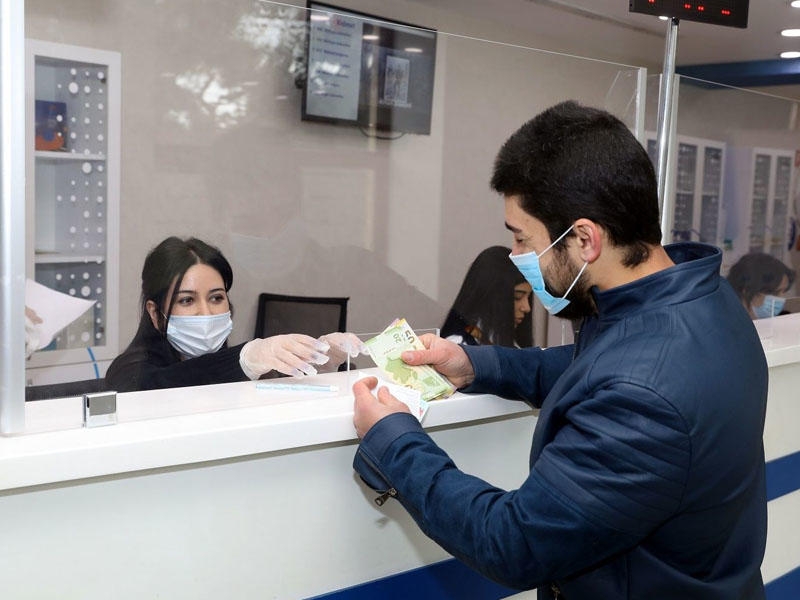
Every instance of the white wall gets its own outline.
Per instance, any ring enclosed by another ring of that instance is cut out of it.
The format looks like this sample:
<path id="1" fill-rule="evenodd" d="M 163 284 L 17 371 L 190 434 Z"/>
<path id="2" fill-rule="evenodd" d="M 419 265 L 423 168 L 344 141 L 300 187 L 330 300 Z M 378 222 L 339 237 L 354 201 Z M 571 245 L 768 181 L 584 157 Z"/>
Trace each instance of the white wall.
<path id="1" fill-rule="evenodd" d="M 439 326 L 471 261 L 486 245 L 510 242 L 502 224 L 502 205 L 487 188 L 492 160 L 502 141 L 518 126 L 550 104 L 570 97 L 606 107 L 630 118 L 634 70 L 550 54 L 439 33 L 432 128 L 430 136 L 408 135 L 393 141 L 369 140 L 356 129 L 300 121 L 300 93 L 290 72 L 293 51 L 301 48 L 303 15 L 290 7 L 249 0 L 203 2 L 182 0 L 160 3 L 83 0 L 29 0 L 26 4 L 27 37 L 120 51 L 122 62 L 121 338 L 123 347 L 133 335 L 138 317 L 139 273 L 146 252 L 167 235 L 195 235 L 219 246 L 234 266 L 233 302 L 236 310 L 233 342 L 250 336 L 254 323 L 256 298 L 259 291 L 351 296 L 348 329 L 364 332 L 380 330 L 394 317 L 405 316 L 416 328 Z M 521 41 L 524 33 L 504 30 L 497 25 L 471 22 L 454 13 L 431 10 L 422 2 L 341 2 L 362 11 L 449 31 L 484 32 L 485 38 Z"/>

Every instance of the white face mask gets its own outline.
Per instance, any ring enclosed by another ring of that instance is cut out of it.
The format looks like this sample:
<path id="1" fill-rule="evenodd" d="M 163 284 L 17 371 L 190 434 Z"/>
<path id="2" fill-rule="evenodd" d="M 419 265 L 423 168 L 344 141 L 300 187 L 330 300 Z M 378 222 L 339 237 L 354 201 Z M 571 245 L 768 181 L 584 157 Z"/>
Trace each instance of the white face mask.
<path id="1" fill-rule="evenodd" d="M 174 315 L 169 318 L 167 329 L 167 339 L 174 348 L 183 355 L 189 357 L 196 357 L 215 352 L 221 348 L 232 331 L 232 322 L 230 311 L 216 315 L 196 315 L 190 316 Z"/>

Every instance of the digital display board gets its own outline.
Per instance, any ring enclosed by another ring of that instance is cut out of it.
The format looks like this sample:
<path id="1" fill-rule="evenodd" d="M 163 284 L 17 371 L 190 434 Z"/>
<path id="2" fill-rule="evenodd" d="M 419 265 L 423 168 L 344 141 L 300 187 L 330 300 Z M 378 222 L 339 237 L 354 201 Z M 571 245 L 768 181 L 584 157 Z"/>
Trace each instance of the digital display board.
<path id="1" fill-rule="evenodd" d="M 430 134 L 437 35 L 436 31 L 368 15 L 309 0 L 308 4 L 307 71 L 302 109 L 302 120 L 354 125 L 383 131 L 424 134 Z"/>
<path id="2" fill-rule="evenodd" d="M 629 11 L 632 12 L 671 17 L 692 21 L 742 28 L 747 28 L 749 0 L 630 0 Z"/>

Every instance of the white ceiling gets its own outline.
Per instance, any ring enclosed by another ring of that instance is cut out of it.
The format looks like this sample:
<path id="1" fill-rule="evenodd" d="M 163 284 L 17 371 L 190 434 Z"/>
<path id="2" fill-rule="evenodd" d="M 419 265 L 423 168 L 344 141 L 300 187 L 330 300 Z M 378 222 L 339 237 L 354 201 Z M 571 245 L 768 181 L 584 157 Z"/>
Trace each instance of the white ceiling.
<path id="1" fill-rule="evenodd" d="M 663 63 L 664 42 L 668 24 L 653 16 L 630 13 L 628 0 L 423 0 L 429 6 L 459 13 L 481 20 L 490 20 L 515 29 L 529 31 L 535 35 L 558 39 L 564 48 L 586 48 L 587 31 L 600 42 L 601 49 L 595 52 L 595 58 L 619 60 L 621 54 L 628 56 L 638 64 L 653 65 Z M 789 7 L 789 0 L 750 0 L 748 27 L 744 29 L 703 24 L 681 20 L 678 28 L 677 65 L 684 65 L 778 59 L 782 50 L 800 50 L 800 38 L 784 38 L 779 35 L 780 30 L 790 26 L 800 28 L 800 9 Z M 609 49 L 604 57 L 602 48 Z"/>

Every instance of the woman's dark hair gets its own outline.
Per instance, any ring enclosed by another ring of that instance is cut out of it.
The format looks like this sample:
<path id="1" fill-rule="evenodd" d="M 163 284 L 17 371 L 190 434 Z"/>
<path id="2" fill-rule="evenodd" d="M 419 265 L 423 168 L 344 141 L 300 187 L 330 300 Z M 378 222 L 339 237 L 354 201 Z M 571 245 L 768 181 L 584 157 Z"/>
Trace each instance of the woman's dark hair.
<path id="1" fill-rule="evenodd" d="M 510 260 L 511 249 L 503 246 L 492 246 L 482 251 L 470 265 L 459 292 L 441 329 L 441 336 L 458 335 L 464 336 L 466 327 L 478 326 L 482 334 L 481 343 L 508 346 L 518 345 L 522 347 L 532 346 L 532 322 L 531 313 L 527 314 L 518 327 L 514 323 L 514 287 L 526 281 L 523 275 Z"/>
<path id="2" fill-rule="evenodd" d="M 761 294 L 775 294 L 782 291 L 781 284 L 784 276 L 788 279 L 788 288 L 793 284 L 795 277 L 795 272 L 778 259 L 768 254 L 756 252 L 742 256 L 731 268 L 726 278 L 745 305 L 749 309 L 754 298 Z"/>
<path id="3" fill-rule="evenodd" d="M 624 123 L 609 113 L 568 101 L 551 107 L 523 125 L 504 144 L 496 157 L 491 185 L 494 190 L 507 196 L 520 195 L 522 209 L 543 223 L 554 241 L 579 218 L 589 219 L 604 227 L 612 245 L 625 248 L 624 265 L 635 266 L 649 257 L 648 245 L 660 244 L 661 238 L 656 178 L 653 166 L 646 152 Z M 566 241 L 562 239 L 554 248 L 562 248 Z"/>
<path id="4" fill-rule="evenodd" d="M 146 305 L 148 301 L 152 301 L 160 308 L 159 323 L 162 336 L 166 330 L 166 324 L 171 314 L 172 304 L 166 305 L 168 294 L 174 283 L 174 289 L 179 289 L 186 271 L 195 264 L 205 264 L 215 269 L 222 276 L 225 292 L 229 291 L 232 285 L 232 268 L 219 249 L 196 238 L 183 239 L 173 236 L 164 240 L 149 252 L 145 260 L 141 275 L 140 322 L 135 339 L 154 330 Z"/>

